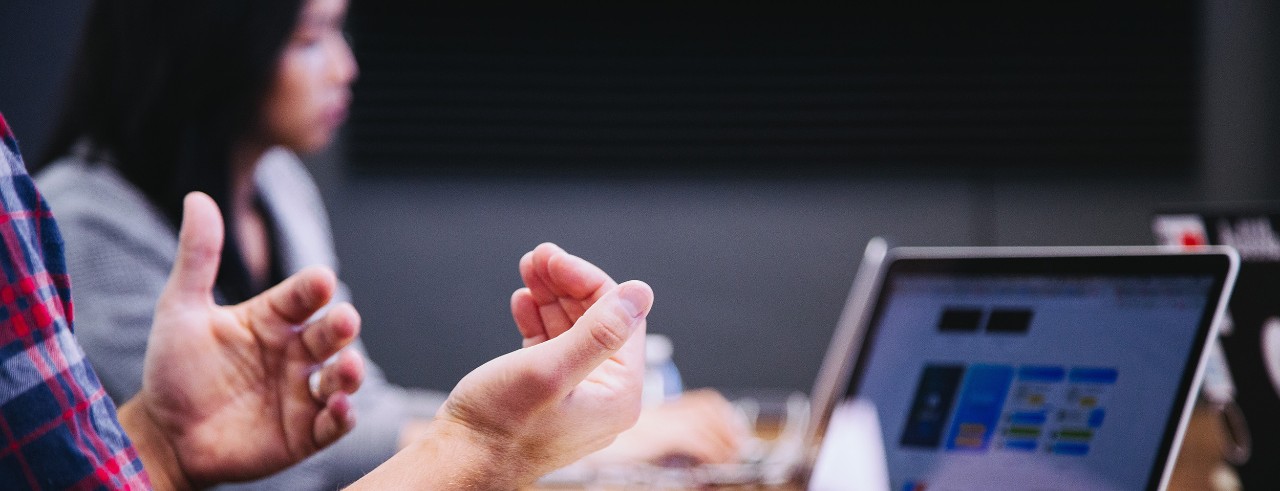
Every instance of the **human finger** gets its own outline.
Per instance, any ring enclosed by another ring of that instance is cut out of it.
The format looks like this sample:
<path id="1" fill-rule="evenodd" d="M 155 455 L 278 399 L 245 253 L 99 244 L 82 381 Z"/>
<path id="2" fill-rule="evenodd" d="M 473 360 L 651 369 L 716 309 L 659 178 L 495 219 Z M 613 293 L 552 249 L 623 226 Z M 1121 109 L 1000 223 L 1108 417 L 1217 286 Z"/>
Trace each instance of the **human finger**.
<path id="1" fill-rule="evenodd" d="M 364 366 L 363 357 L 351 350 L 341 351 L 334 362 L 323 365 L 317 373 L 319 382 L 316 387 L 312 388 L 312 395 L 319 401 L 328 401 L 333 394 L 340 393 L 353 394 L 358 390 L 363 380 L 364 372 Z"/>
<path id="2" fill-rule="evenodd" d="M 343 302 L 332 307 L 319 319 L 303 328 L 301 335 L 302 343 L 313 363 L 318 363 L 324 361 L 350 344 L 359 334 L 361 323 L 361 319 L 358 313 L 351 304 Z"/>
<path id="3" fill-rule="evenodd" d="M 617 284 L 608 274 L 590 262 L 566 251 L 553 243 L 548 242 L 541 244 L 521 259 L 521 275 L 540 304 L 549 304 L 569 299 L 580 301 L 593 300 L 597 299 Z"/>
<path id="4" fill-rule="evenodd" d="M 588 261 L 560 249 L 559 254 L 553 254 L 548 260 L 546 267 L 549 276 L 558 287 L 565 297 L 580 301 L 595 301 L 615 286 L 616 282 L 600 268 Z"/>
<path id="5" fill-rule="evenodd" d="M 329 396 L 324 407 L 316 414 L 312 430 L 313 442 L 317 449 L 326 447 L 336 441 L 352 429 L 356 423 L 356 415 L 349 394 L 338 392 Z"/>
<path id="6" fill-rule="evenodd" d="M 643 350 L 636 354 L 634 349 L 622 351 L 629 344 L 633 347 L 637 345 L 634 334 L 643 331 L 644 321 L 653 304 L 653 293 L 650 287 L 643 282 L 634 280 L 622 284 L 608 292 L 598 301 L 565 333 L 538 346 L 543 348 L 545 359 L 553 360 L 558 372 L 563 373 L 570 383 L 566 386 L 566 390 L 575 386 L 602 363 L 616 354 L 625 356 L 626 365 L 633 370 L 643 370 Z"/>
<path id="7" fill-rule="evenodd" d="M 511 301 L 512 314 L 523 341 L 523 347 L 528 347 L 543 342 L 548 338 L 537 303 L 528 287 L 518 289 L 513 293 Z"/>
<path id="8" fill-rule="evenodd" d="M 183 216 L 179 234 L 178 249 L 175 262 L 161 298 L 166 302 L 176 302 L 206 305 L 212 303 L 212 290 L 216 280 L 224 238 L 224 226 L 218 206 L 209 196 L 199 192 L 192 192 L 185 197 L 183 203 Z"/>
<path id="9" fill-rule="evenodd" d="M 564 318 L 563 322 L 547 324 L 548 336 L 554 337 L 571 327 L 572 323 L 582 316 L 588 307 L 617 284 L 605 272 L 586 260 L 561 250 L 551 256 L 547 261 L 546 268 L 551 282 L 559 293 L 556 306 L 547 305 L 543 310 L 559 309 L 559 315 Z"/>
<path id="10" fill-rule="evenodd" d="M 247 317 L 247 322 L 259 336 L 269 340 L 279 340 L 293 331 L 295 327 L 303 323 L 329 302 L 336 288 L 336 279 L 332 271 L 323 267 L 309 267 L 295 274 L 284 281 L 238 306 Z"/>
<path id="11" fill-rule="evenodd" d="M 555 244 L 548 241 L 537 246 L 531 253 L 531 269 L 533 284 L 529 284 L 540 304 L 544 305 L 557 303 L 566 298 L 580 299 L 557 278 L 557 273 L 553 272 L 553 263 L 564 260 L 565 256 L 573 256 Z"/>
<path id="12" fill-rule="evenodd" d="M 543 328 L 549 338 L 554 338 L 570 328 L 576 320 L 584 314 L 588 307 L 616 285 L 615 281 L 601 269 L 589 262 L 565 251 L 553 243 L 542 243 L 521 260 L 522 277 L 539 307 L 538 311 L 543 320 Z"/>
<path id="13" fill-rule="evenodd" d="M 552 285 L 548 284 L 549 278 L 546 268 L 546 261 L 560 249 L 556 244 L 545 242 L 537 246 L 522 257 L 520 263 L 520 272 L 522 279 L 540 305 L 555 303 L 557 299 L 557 294 Z"/>
<path id="14" fill-rule="evenodd" d="M 573 321 L 560 305 L 560 299 L 546 271 L 546 264 L 550 257 L 562 250 L 554 244 L 548 242 L 540 244 L 521 258 L 519 271 L 536 308 L 534 310 L 542 333 L 548 339 L 556 336 L 571 327 Z M 536 343 L 525 342 L 526 347 Z M 520 319 L 516 319 L 519 325 Z"/>

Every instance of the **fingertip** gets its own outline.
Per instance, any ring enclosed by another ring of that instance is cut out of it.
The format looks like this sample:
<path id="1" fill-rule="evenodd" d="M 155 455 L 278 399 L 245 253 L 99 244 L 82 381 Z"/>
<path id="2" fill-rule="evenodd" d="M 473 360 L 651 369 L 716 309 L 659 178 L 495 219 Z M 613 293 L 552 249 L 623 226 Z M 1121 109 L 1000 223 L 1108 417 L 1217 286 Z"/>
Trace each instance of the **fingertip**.
<path id="1" fill-rule="evenodd" d="M 609 291 L 617 283 L 599 267 L 587 260 L 567 252 L 562 252 L 551 257 L 547 261 L 547 275 L 558 287 L 561 292 L 579 301 L 588 300 L 596 300 Z"/>
<path id="2" fill-rule="evenodd" d="M 631 280 L 621 284 L 617 287 L 618 297 L 629 314 L 636 319 L 646 317 L 651 310 L 654 300 L 654 295 L 652 289 L 647 283 L 637 280 Z"/>
<path id="3" fill-rule="evenodd" d="M 337 287 L 337 280 L 336 275 L 330 268 L 322 266 L 310 266 L 303 269 L 296 274 L 304 283 L 305 289 L 308 295 L 312 305 L 323 305 L 328 303 L 332 299 Z"/>
<path id="4" fill-rule="evenodd" d="M 351 350 L 345 350 L 340 353 L 337 365 L 336 373 L 339 383 L 340 391 L 346 393 L 353 394 L 358 391 L 363 382 L 365 374 L 364 357 Z"/>
<path id="5" fill-rule="evenodd" d="M 529 315 L 536 315 L 537 303 L 530 288 L 526 287 L 522 287 L 513 291 L 510 301 L 511 312 L 518 327 L 523 330 L 525 321 L 533 321 L 537 318 L 530 318 Z"/>
<path id="6" fill-rule="evenodd" d="M 314 361 L 318 363 L 328 359 L 333 355 L 351 344 L 359 336 L 361 320 L 358 313 L 349 303 L 343 302 L 329 309 L 320 319 L 301 328 L 302 344 Z"/>
<path id="7" fill-rule="evenodd" d="M 558 251 L 563 252 L 564 250 L 559 246 L 552 242 L 548 241 L 540 243 L 536 248 L 535 246 L 535 251 L 539 251 L 550 254 Z"/>
<path id="8" fill-rule="evenodd" d="M 215 208 L 220 208 L 216 201 L 209 195 L 201 191 L 191 191 L 184 196 L 184 205 L 191 205 L 193 204 L 197 206 L 206 205 Z"/>
<path id="9" fill-rule="evenodd" d="M 191 234 L 197 231 L 203 231 L 215 230 L 216 234 L 207 234 L 217 237 L 220 245 L 222 229 L 215 225 L 221 225 L 221 213 L 216 201 L 206 194 L 198 191 L 194 191 L 187 194 L 183 200 L 183 219 L 180 229 L 180 236 L 186 235 L 190 238 Z"/>
<path id="10" fill-rule="evenodd" d="M 630 289 L 631 288 L 639 289 L 643 291 L 647 292 L 648 296 L 653 297 L 653 291 L 651 286 L 645 282 L 641 280 L 629 280 L 621 284 Z"/>
<path id="11" fill-rule="evenodd" d="M 342 302 L 332 307 L 327 315 L 331 317 L 331 322 L 334 338 L 338 342 L 344 346 L 352 341 L 359 335 L 362 324 L 362 319 L 358 311 L 348 302 Z"/>
<path id="12" fill-rule="evenodd" d="M 339 392 L 331 395 L 326 401 L 325 407 L 317 416 L 314 429 L 313 437 L 318 448 L 324 448 L 336 441 L 351 430 L 356 425 L 356 415 L 348 394 Z"/>
<path id="13" fill-rule="evenodd" d="M 538 245 L 533 251 L 532 264 L 534 273 L 548 279 L 549 270 L 548 272 L 550 259 L 559 253 L 564 251 L 560 247 L 550 242 L 545 242 Z"/>
<path id="14" fill-rule="evenodd" d="M 538 304 L 530 289 L 526 287 L 518 289 L 513 293 L 511 300 L 511 311 L 518 330 L 524 340 L 522 346 L 527 347 L 539 343 L 547 338 L 544 326 L 538 311 Z"/>
<path id="15" fill-rule="evenodd" d="M 184 196 L 184 207 L 199 206 L 201 201 L 211 204 L 216 207 L 216 202 L 208 195 L 199 191 L 191 191 Z"/>
<path id="16" fill-rule="evenodd" d="M 222 219 L 217 205 L 209 196 L 199 192 L 191 192 L 184 197 L 177 252 L 165 290 L 160 299 L 159 303 L 212 302 L 212 287 L 215 282 L 223 244 L 224 234 Z"/>
<path id="17" fill-rule="evenodd" d="M 336 415 L 345 415 L 351 412 L 352 407 L 349 395 L 345 392 L 336 392 L 328 398 L 326 406 L 329 409 Z"/>
<path id="18" fill-rule="evenodd" d="M 513 291 L 510 301 L 513 311 L 527 298 L 531 298 L 532 293 L 528 287 L 522 287 Z"/>

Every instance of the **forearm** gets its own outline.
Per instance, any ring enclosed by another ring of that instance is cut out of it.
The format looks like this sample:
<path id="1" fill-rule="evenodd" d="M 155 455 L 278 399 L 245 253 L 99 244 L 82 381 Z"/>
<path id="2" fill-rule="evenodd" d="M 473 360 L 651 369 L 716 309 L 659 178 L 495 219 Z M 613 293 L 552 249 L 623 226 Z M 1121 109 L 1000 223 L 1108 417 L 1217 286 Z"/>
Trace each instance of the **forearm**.
<path id="1" fill-rule="evenodd" d="M 179 491 L 196 489 L 197 487 L 187 480 L 181 469 L 176 453 L 159 427 L 142 406 L 139 398 L 135 397 L 121 406 L 118 412 L 119 421 L 132 442 L 150 478 L 154 490 L 165 491 Z"/>
<path id="2" fill-rule="evenodd" d="M 393 457 L 350 487 L 348 491 L 407 489 L 481 491 L 502 491 L 516 489 L 536 479 L 528 468 L 526 459 L 517 458 L 492 436 L 482 435 L 460 424 L 436 419 L 428 425 L 421 438 L 407 446 Z"/>

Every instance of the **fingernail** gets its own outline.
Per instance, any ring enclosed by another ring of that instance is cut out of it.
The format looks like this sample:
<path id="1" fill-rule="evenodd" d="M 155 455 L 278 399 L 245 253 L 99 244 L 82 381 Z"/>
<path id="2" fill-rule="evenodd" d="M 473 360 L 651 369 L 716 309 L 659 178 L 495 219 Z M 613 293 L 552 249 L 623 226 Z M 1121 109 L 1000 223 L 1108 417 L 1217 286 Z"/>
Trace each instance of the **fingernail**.
<path id="1" fill-rule="evenodd" d="M 643 288 L 628 285 L 624 285 L 619 293 L 619 299 L 623 307 L 632 319 L 637 319 L 643 315 L 648 302 L 647 293 Z"/>

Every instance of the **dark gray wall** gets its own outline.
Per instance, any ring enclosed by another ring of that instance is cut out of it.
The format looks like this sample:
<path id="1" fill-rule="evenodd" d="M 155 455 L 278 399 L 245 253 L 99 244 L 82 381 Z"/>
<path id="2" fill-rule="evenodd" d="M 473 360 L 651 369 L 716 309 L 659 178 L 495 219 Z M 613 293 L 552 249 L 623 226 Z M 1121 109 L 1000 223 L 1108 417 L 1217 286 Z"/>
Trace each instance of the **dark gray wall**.
<path id="1" fill-rule="evenodd" d="M 62 94 L 61 88 L 78 40 L 82 18 L 86 15 L 87 1 L 56 0 L 52 2 L 7 1 L 0 1 L 0 110 L 13 128 L 28 159 L 33 159 L 42 151 Z"/>
<path id="2" fill-rule="evenodd" d="M 548 239 L 599 264 L 618 278 L 638 278 L 651 282 L 658 296 L 650 329 L 670 335 L 676 343 L 675 358 L 690 385 L 730 388 L 775 387 L 809 389 L 852 280 L 863 243 L 876 234 L 903 245 L 1027 244 L 1147 244 L 1152 240 L 1147 223 L 1156 203 L 1188 198 L 1195 182 L 1154 179 L 1115 181 L 1101 179 L 1066 182 L 977 182 L 961 179 L 869 179 L 846 182 L 594 182 L 470 180 L 403 181 L 364 178 L 346 183 L 334 197 L 333 215 L 346 279 L 354 289 L 365 320 L 366 340 L 378 361 L 392 368 L 395 381 L 443 388 L 481 362 L 519 346 L 508 311 L 509 292 L 520 285 L 515 263 L 523 252 Z"/>
<path id="3" fill-rule="evenodd" d="M 1280 86 L 1270 60 L 1276 51 L 1274 7 L 1264 0 L 1241 2 L 1209 1 L 1205 11 L 1202 160 L 1193 175 L 987 178 L 906 178 L 899 169 L 884 169 L 884 177 L 829 182 L 504 180 L 345 177 L 322 158 L 316 166 L 328 184 L 344 277 L 359 296 L 369 347 L 399 383 L 445 388 L 476 365 L 519 345 L 508 312 L 509 293 L 520 284 L 515 264 L 523 252 L 548 239 L 601 265 L 619 279 L 638 278 L 652 283 L 658 296 L 650 329 L 670 335 L 676 344 L 675 358 L 690 385 L 735 389 L 763 387 L 809 390 L 852 279 L 863 243 L 876 234 L 903 245 L 1111 245 L 1152 243 L 1149 220 L 1155 210 L 1172 203 L 1280 200 L 1273 148 L 1279 136 L 1274 95 Z"/>
<path id="4" fill-rule="evenodd" d="M 729 388 L 769 387 L 808 390 L 848 289 L 862 244 L 874 234 L 908 245 L 1150 244 L 1149 217 L 1163 203 L 1280 199 L 1275 162 L 1277 79 L 1273 74 L 1275 11 L 1267 0 L 1212 1 L 1206 6 L 1203 159 L 1192 175 L 991 178 L 906 176 L 897 168 L 869 173 L 869 177 L 826 181 L 709 180 L 685 181 L 450 179 L 350 177 L 342 170 L 341 147 L 311 160 L 331 208 L 345 280 L 351 285 L 365 321 L 365 338 L 373 357 L 396 383 L 445 389 L 474 366 L 519 345 L 508 311 L 509 294 L 520 284 L 515 264 L 522 253 L 542 241 L 553 241 L 601 265 L 619 279 L 640 278 L 653 284 L 658 297 L 650 328 L 675 338 L 676 359 L 690 385 Z M 44 140 L 83 9 L 84 2 L 0 2 L 0 108 L 17 130 L 29 156 Z"/>

